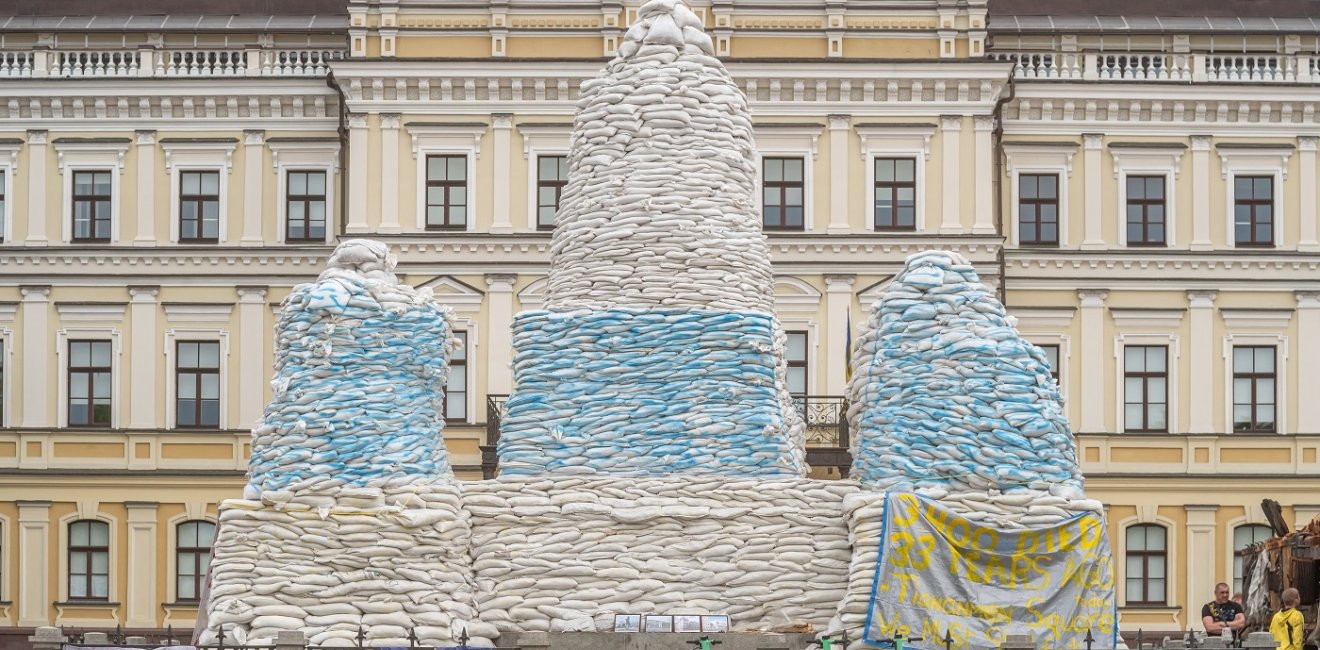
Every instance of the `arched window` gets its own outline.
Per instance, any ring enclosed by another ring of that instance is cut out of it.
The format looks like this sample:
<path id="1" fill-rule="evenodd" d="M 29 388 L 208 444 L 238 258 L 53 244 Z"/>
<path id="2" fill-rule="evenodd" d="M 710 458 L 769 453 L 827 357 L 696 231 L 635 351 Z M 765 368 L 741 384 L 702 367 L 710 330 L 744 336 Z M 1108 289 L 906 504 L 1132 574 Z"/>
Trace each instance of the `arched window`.
<path id="1" fill-rule="evenodd" d="M 69 523 L 68 536 L 68 595 L 71 600 L 108 600 L 109 552 L 109 528 L 107 523 L 93 520 L 80 520 Z"/>
<path id="2" fill-rule="evenodd" d="M 1126 604 L 1131 605 L 1165 605 L 1167 601 L 1166 593 L 1167 575 L 1167 539 L 1165 527 L 1152 524 L 1138 524 L 1128 528 L 1126 532 Z"/>
<path id="3" fill-rule="evenodd" d="M 1246 524 L 1234 528 L 1233 535 L 1233 547 L 1234 551 L 1233 568 L 1234 579 L 1233 584 L 1234 593 L 1243 593 L 1243 552 L 1251 544 L 1269 539 L 1274 536 L 1272 530 L 1269 526 L 1256 524 Z"/>
<path id="4" fill-rule="evenodd" d="M 180 601 L 191 601 L 198 600 L 205 582 L 209 566 L 211 550 L 215 535 L 215 523 L 199 520 L 181 522 L 177 527 L 177 562 L 176 599 Z"/>

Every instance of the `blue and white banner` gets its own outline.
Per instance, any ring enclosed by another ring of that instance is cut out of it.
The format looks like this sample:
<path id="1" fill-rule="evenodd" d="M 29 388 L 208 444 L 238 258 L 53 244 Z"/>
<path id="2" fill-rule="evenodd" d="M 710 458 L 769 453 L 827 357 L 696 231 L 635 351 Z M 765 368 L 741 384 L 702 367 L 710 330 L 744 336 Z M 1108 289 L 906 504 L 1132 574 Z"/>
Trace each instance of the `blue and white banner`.
<path id="1" fill-rule="evenodd" d="M 1026 530 L 998 530 L 962 517 L 934 501 L 908 493 L 892 493 L 887 496 L 884 527 L 864 640 L 874 644 L 898 635 L 923 639 L 907 646 L 917 648 L 943 648 L 946 634 L 951 635 L 955 649 L 977 650 L 999 648 L 1008 635 L 1031 635 L 1040 650 L 1086 649 L 1085 638 L 1090 631 L 1095 649 L 1115 648 L 1117 629 L 1111 554 L 1104 519 L 1096 514 L 1082 514 L 1046 528 Z"/>

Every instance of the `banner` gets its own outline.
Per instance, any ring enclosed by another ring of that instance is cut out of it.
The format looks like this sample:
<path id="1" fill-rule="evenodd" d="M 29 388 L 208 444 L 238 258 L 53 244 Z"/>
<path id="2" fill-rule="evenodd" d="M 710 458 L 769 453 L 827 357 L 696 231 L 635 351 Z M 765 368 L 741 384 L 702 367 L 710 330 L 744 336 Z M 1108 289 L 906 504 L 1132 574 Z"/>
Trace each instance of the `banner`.
<path id="1" fill-rule="evenodd" d="M 1031 635 L 1040 650 L 1085 649 L 1088 629 L 1093 637 L 1093 649 L 1115 648 L 1117 634 L 1114 577 L 1104 518 L 1088 513 L 1046 528 L 1025 530 L 998 530 L 960 516 L 933 501 L 908 493 L 892 493 L 887 496 L 880 550 L 864 638 L 872 645 L 899 635 L 923 640 L 906 644 L 912 648 L 945 648 L 945 634 L 952 636 L 952 648 L 974 650 L 998 648 L 1008 635 Z"/>

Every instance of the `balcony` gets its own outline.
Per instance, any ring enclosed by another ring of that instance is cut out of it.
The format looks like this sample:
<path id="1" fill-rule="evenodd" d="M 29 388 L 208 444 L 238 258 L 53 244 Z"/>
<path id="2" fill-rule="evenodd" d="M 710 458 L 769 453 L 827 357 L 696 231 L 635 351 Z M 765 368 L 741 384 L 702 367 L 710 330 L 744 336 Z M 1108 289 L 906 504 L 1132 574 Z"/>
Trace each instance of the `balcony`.
<path id="1" fill-rule="evenodd" d="M 850 434 L 846 415 L 848 406 L 845 398 L 836 396 L 794 396 L 795 403 L 807 426 L 806 439 L 808 464 L 814 468 L 835 467 L 843 477 L 847 477 L 852 461 L 850 451 Z M 497 449 L 500 433 L 500 422 L 506 414 L 507 395 L 490 395 L 487 400 L 487 410 L 485 443 L 481 446 L 483 479 L 495 478 L 498 462 Z"/>
<path id="2" fill-rule="evenodd" d="M 344 58 L 345 51 L 324 49 L 235 50 L 231 49 L 201 49 L 171 50 L 140 49 L 134 50 L 66 50 L 0 51 L 0 79 L 165 78 L 266 77 L 323 77 L 329 73 L 331 62 Z"/>
<path id="3" fill-rule="evenodd" d="M 999 51 L 990 53 L 991 59 L 1014 63 L 1013 74 L 1016 80 L 1047 81 L 1179 82 L 1186 83 L 1320 83 L 1320 54 L 1309 53 L 1283 54 L 1152 53 L 1054 52 Z"/>

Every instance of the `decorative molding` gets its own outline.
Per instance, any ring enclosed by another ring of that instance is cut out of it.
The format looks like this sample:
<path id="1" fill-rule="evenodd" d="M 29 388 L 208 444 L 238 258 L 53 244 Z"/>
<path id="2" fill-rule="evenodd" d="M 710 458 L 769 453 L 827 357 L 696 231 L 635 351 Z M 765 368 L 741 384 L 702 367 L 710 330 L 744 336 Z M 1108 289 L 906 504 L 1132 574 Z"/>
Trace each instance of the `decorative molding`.
<path id="1" fill-rule="evenodd" d="M 753 125 L 754 136 L 759 150 L 786 150 L 809 151 L 812 161 L 818 158 L 818 140 L 824 128 L 821 124 L 803 123 L 765 123 Z"/>
<path id="2" fill-rule="evenodd" d="M 1275 331 L 1284 331 L 1292 319 L 1293 309 L 1249 309 L 1221 308 L 1219 312 L 1227 328 L 1231 330 L 1248 329 L 1265 329 Z"/>
<path id="3" fill-rule="evenodd" d="M 67 165 L 73 162 L 84 163 L 92 165 L 99 164 L 111 165 L 122 172 L 124 167 L 124 157 L 131 141 L 129 138 L 60 138 L 53 143 L 57 153 L 57 168 L 59 173 L 63 174 Z"/>
<path id="4" fill-rule="evenodd" d="M 1079 147 L 1076 142 L 1023 142 L 1005 141 L 1002 145 L 1007 161 L 1006 168 L 1010 173 L 1020 166 L 1041 166 L 1058 167 L 1064 169 L 1067 176 L 1071 176 L 1073 169 L 1073 159 Z"/>
<path id="5" fill-rule="evenodd" d="M 449 275 L 441 275 L 414 286 L 418 289 L 430 288 L 439 304 L 453 307 L 457 312 L 472 313 L 478 312 L 485 297 L 485 293 Z"/>
<path id="6" fill-rule="evenodd" d="M 233 304 L 170 303 L 165 303 L 163 307 L 167 320 L 171 322 L 202 323 L 228 323 L 232 314 Z"/>
<path id="7" fill-rule="evenodd" d="M 1320 309 L 1320 291 L 1295 291 L 1295 298 L 1299 309 Z"/>
<path id="8" fill-rule="evenodd" d="M 432 123 L 410 122 L 405 125 L 411 137 L 413 159 L 420 159 L 420 152 L 425 149 L 435 148 L 442 149 L 459 149 L 472 151 L 474 158 L 480 158 L 481 140 L 489 127 L 483 123 Z"/>
<path id="9" fill-rule="evenodd" d="M 233 161 L 233 152 L 237 144 L 237 139 L 224 138 L 211 141 L 198 140 L 172 141 L 168 139 L 161 140 L 159 145 L 164 152 L 164 163 L 166 171 L 173 171 L 176 165 L 190 166 L 213 165 L 217 164 L 217 156 L 223 154 L 223 165 L 228 173 L 232 173 Z"/>
<path id="10" fill-rule="evenodd" d="M 396 129 L 400 128 L 401 122 L 401 114 L 395 113 L 383 113 L 379 115 L 381 129 Z"/>
<path id="11" fill-rule="evenodd" d="M 61 321 L 66 322 L 111 322 L 122 321 L 126 307 L 125 303 L 57 303 L 55 305 Z"/>
<path id="12" fill-rule="evenodd" d="M 1062 331 L 1070 327 L 1076 313 L 1076 308 L 1056 308 L 1016 307 L 1009 310 L 1010 315 L 1018 319 L 1019 329 L 1032 330 Z"/>
<path id="13" fill-rule="evenodd" d="M 27 130 L 27 142 L 32 145 L 44 145 L 48 144 L 48 130 Z"/>
<path id="14" fill-rule="evenodd" d="M 573 126 L 572 123 L 518 123 L 517 128 L 522 138 L 522 152 L 524 159 L 529 159 L 533 150 L 543 150 L 548 153 L 563 154 L 569 153 L 569 146 Z"/>
<path id="15" fill-rule="evenodd" d="M 346 119 L 349 128 L 354 129 L 365 129 L 367 126 L 367 116 L 364 114 L 349 114 Z"/>
<path id="16" fill-rule="evenodd" d="M 255 146 L 264 144 L 266 135 L 264 130 L 251 129 L 243 130 L 244 136 L 244 144 L 248 146 Z"/>
<path id="17" fill-rule="evenodd" d="M 822 297 L 821 292 L 807 282 L 791 276 L 777 275 L 774 280 L 773 291 L 774 304 L 777 311 L 806 311 L 815 312 L 819 307 Z M 851 277 L 842 290 L 851 293 Z M 836 278 L 839 287 L 844 285 L 844 278 Z M 827 278 L 827 284 L 831 281 Z"/>
<path id="18" fill-rule="evenodd" d="M 1220 146 L 1215 146 L 1215 151 L 1219 155 L 1221 163 L 1221 179 L 1227 180 L 1231 173 L 1246 168 L 1268 170 L 1278 170 L 1283 181 L 1287 179 L 1289 160 L 1296 149 L 1290 145 L 1273 147 L 1266 146 L 1247 148 L 1236 148 Z"/>
<path id="19" fill-rule="evenodd" d="M 135 133 L 137 145 L 151 145 L 157 143 L 157 132 L 154 130 L 136 130 Z"/>
<path id="20" fill-rule="evenodd" d="M 1145 169 L 1154 169 L 1171 171 L 1175 179 L 1179 177 L 1181 172 L 1181 160 L 1187 149 L 1183 145 L 1165 147 L 1155 146 L 1134 148 L 1120 147 L 1111 144 L 1109 148 L 1110 155 L 1113 160 L 1112 172 L 1113 178 L 1118 179 L 1124 167 L 1139 167 Z"/>
<path id="21" fill-rule="evenodd" d="M 333 138 L 314 138 L 308 139 L 292 138 L 287 139 L 271 138 L 266 141 L 266 145 L 272 154 L 272 166 L 277 172 L 282 166 L 297 165 L 305 165 L 312 168 L 333 170 L 334 174 L 339 172 L 339 159 L 340 141 Z"/>
<path id="22" fill-rule="evenodd" d="M 856 124 L 854 127 L 861 141 L 861 159 L 865 161 L 870 154 L 892 150 L 919 151 L 925 160 L 930 161 L 930 142 L 936 128 L 935 124 L 917 123 L 906 124 Z"/>
<path id="23" fill-rule="evenodd" d="M 1177 329 L 1183 318 L 1186 311 L 1182 309 L 1138 309 L 1110 308 L 1110 314 L 1118 327 L 1129 328 L 1146 328 L 1158 331 L 1173 330 Z"/>
<path id="24" fill-rule="evenodd" d="M 1195 290 L 1186 292 L 1190 309 L 1208 309 L 1214 307 L 1214 302 L 1218 296 L 1218 291 L 1210 291 Z"/>

